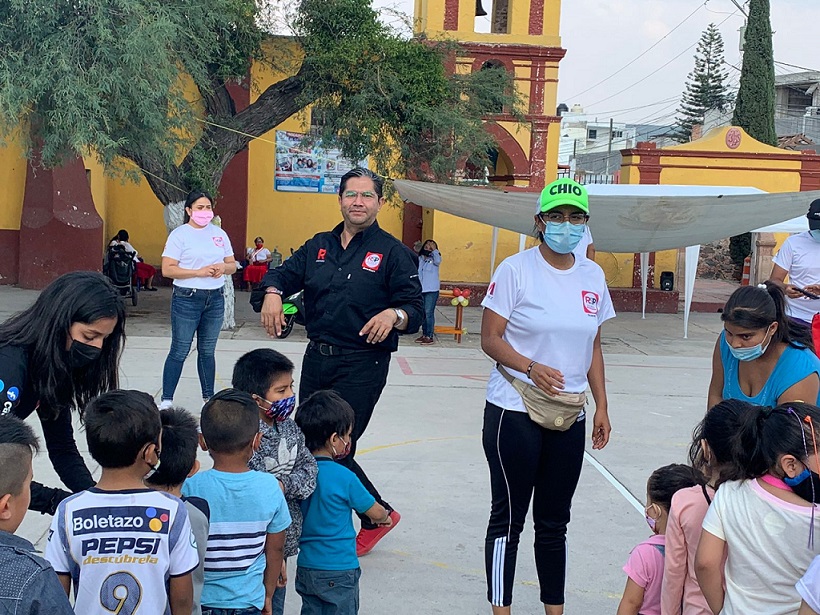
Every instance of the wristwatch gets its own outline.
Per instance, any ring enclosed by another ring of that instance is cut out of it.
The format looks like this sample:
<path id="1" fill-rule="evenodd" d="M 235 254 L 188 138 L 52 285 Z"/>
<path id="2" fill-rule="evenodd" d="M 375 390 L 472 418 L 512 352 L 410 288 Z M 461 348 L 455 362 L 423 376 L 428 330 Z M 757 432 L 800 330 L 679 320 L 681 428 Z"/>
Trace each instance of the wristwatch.
<path id="1" fill-rule="evenodd" d="M 396 314 L 398 319 L 393 328 L 398 328 L 403 325 L 406 320 L 406 317 L 403 311 L 397 308 L 393 308 L 393 310 Z"/>

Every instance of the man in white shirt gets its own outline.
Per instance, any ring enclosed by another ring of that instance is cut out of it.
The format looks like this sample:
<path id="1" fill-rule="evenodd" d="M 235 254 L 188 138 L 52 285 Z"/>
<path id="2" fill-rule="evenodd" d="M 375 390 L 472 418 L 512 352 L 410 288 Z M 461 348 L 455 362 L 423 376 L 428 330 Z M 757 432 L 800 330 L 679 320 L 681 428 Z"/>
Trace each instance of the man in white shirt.
<path id="1" fill-rule="evenodd" d="M 787 314 L 793 319 L 805 325 L 810 325 L 815 314 L 820 313 L 820 298 L 812 298 L 796 289 L 802 289 L 813 295 L 820 296 L 820 198 L 811 203 L 807 216 L 810 230 L 789 237 L 785 242 L 773 260 L 774 264 L 770 280 L 784 288 L 787 298 Z M 789 284 L 785 283 L 785 276 L 789 275 Z"/>

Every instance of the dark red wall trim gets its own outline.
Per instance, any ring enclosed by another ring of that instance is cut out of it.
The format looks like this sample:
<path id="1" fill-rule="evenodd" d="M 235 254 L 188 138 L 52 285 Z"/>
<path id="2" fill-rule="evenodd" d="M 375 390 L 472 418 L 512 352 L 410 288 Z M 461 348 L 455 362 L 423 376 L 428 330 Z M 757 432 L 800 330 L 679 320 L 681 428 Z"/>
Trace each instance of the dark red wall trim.
<path id="1" fill-rule="evenodd" d="M 531 0 L 530 7 L 528 30 L 528 35 L 543 35 L 544 2 L 544 0 Z"/>
<path id="2" fill-rule="evenodd" d="M 0 259 L 0 285 L 6 285 L 17 284 L 19 279 L 19 242 L 20 230 L 0 229 L 0 253 L 2 256 Z"/>
<path id="3" fill-rule="evenodd" d="M 23 288 L 40 289 L 64 273 L 80 270 L 101 270 L 103 257 L 103 222 L 94 205 L 90 187 L 82 159 L 77 158 L 60 167 L 52 169 L 37 168 L 38 161 L 28 162 L 19 240 L 19 283 Z"/>
<path id="4" fill-rule="evenodd" d="M 444 30 L 454 31 L 458 29 L 459 17 L 458 13 L 459 11 L 459 0 L 445 0 Z"/>
<path id="5" fill-rule="evenodd" d="M 524 61 L 529 61 L 535 59 L 542 59 L 548 62 L 559 62 L 566 55 L 566 49 L 558 47 L 549 47 L 521 44 L 493 43 L 461 42 L 460 46 L 465 50 L 465 55 L 471 56 L 482 55 L 496 58 L 507 57 Z"/>
<path id="6" fill-rule="evenodd" d="M 236 259 L 244 258 L 245 249 L 250 243 L 247 236 L 248 206 L 249 153 L 247 148 L 234 156 L 226 168 L 219 185 L 216 212 L 222 220 L 222 227 L 230 238 Z M 250 91 L 247 78 L 240 82 L 228 84 L 227 88 L 233 100 L 237 112 L 242 111 L 250 105 Z M 263 228 L 254 234 L 264 236 Z"/>

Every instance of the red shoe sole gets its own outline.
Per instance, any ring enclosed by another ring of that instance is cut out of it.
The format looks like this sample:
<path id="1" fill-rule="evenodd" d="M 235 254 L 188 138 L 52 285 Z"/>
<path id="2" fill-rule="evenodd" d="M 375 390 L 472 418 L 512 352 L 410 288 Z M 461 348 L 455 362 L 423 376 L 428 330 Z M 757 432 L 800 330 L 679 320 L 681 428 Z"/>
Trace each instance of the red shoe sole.
<path id="1" fill-rule="evenodd" d="M 374 529 L 361 529 L 357 536 L 356 541 L 357 556 L 361 557 L 369 553 L 383 537 L 397 525 L 401 519 L 401 515 L 395 510 L 390 512 L 390 516 L 393 522 L 391 526 L 387 527 L 381 526 Z"/>

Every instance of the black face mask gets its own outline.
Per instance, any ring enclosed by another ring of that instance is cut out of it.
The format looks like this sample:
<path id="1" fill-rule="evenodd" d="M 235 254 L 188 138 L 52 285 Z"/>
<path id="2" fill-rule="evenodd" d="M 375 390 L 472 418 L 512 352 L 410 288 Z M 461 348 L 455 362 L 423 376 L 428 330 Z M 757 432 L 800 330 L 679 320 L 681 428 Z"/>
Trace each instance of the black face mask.
<path id="1" fill-rule="evenodd" d="M 98 360 L 102 351 L 101 349 L 72 339 L 71 345 L 69 349 L 68 364 L 74 369 L 84 368 Z"/>
<path id="2" fill-rule="evenodd" d="M 426 249 L 422 249 L 419 254 L 422 256 L 427 257 L 425 256 L 430 256 L 432 252 L 431 251 Z"/>
<path id="3" fill-rule="evenodd" d="M 801 474 L 791 479 L 787 477 L 784 482 L 791 487 L 793 491 L 796 495 L 809 502 L 816 503 L 820 498 L 820 475 L 806 468 Z"/>

